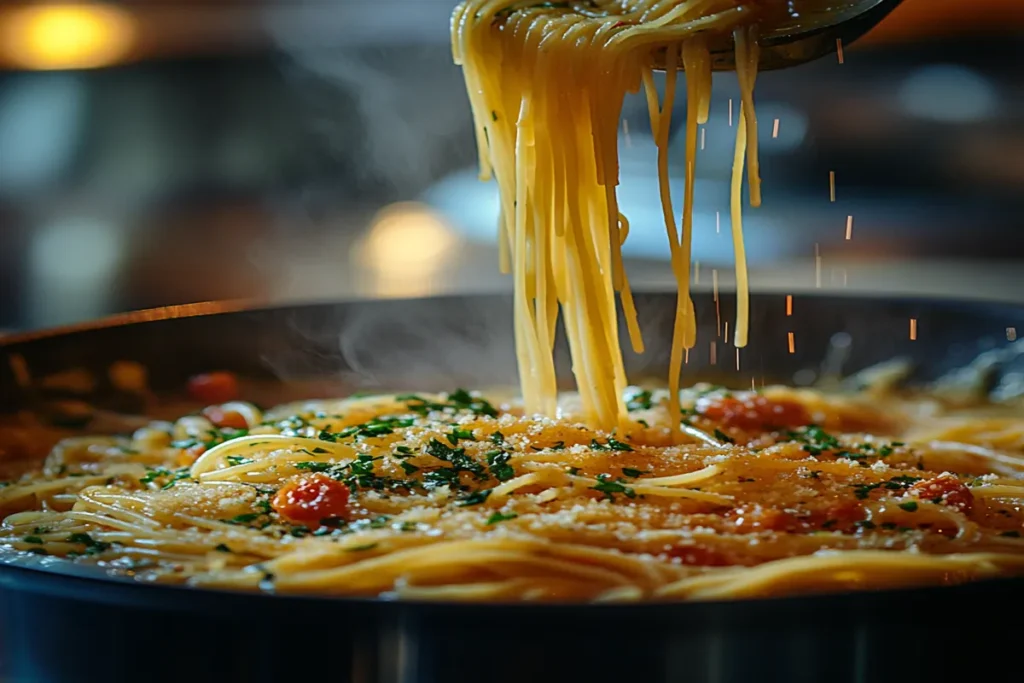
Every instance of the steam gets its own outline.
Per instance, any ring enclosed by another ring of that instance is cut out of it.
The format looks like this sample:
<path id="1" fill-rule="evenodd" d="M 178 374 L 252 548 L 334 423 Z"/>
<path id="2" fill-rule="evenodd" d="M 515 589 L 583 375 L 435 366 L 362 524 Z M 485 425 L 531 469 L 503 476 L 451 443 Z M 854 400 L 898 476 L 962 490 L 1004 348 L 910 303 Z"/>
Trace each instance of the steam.
<path id="1" fill-rule="evenodd" d="M 287 323 L 295 341 L 286 348 L 265 352 L 262 361 L 284 382 L 319 376 L 335 387 L 340 384 L 344 391 L 450 391 L 458 387 L 473 388 L 509 387 L 517 383 L 511 301 L 505 297 L 484 296 L 355 302 L 325 309 L 323 314 L 314 316 L 300 309 L 288 316 Z"/>

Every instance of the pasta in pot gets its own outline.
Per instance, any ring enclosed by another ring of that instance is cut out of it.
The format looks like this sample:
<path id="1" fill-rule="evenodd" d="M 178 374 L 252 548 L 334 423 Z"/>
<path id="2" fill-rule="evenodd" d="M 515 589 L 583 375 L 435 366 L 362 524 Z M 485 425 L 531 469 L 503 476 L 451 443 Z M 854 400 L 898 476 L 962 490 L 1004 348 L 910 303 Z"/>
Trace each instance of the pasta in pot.
<path id="1" fill-rule="evenodd" d="M 681 392 L 683 443 L 673 443 L 668 392 L 627 390 L 628 426 L 613 433 L 588 427 L 571 413 L 557 420 L 525 413 L 519 404 L 495 404 L 476 393 L 371 397 L 291 404 L 263 413 L 235 402 L 153 427 L 185 436 L 167 444 L 143 429 L 133 438 L 79 438 L 56 446 L 46 467 L 0 487 L 1 542 L 17 549 L 91 562 L 147 579 L 244 590 L 467 600 L 646 600 L 731 598 L 962 581 L 1023 573 L 1024 421 L 993 408 L 989 417 L 974 417 L 977 430 L 955 415 L 916 410 L 926 402 L 837 395 L 775 387 L 756 392 L 701 385 Z M 562 396 L 563 413 L 579 398 Z M 199 419 L 211 426 L 196 432 Z"/>

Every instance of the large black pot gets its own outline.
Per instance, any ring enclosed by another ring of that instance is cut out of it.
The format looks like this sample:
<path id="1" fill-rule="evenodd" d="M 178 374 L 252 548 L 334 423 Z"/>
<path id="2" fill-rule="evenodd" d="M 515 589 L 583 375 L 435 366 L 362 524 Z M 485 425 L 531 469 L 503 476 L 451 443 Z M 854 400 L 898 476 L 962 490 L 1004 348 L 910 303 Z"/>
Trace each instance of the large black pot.
<path id="1" fill-rule="evenodd" d="M 1016 680 L 1024 670 L 1014 662 L 1024 637 L 1024 621 L 1016 615 L 1024 598 L 1024 580 L 997 580 L 963 586 L 734 602 L 626 605 L 459 605 L 240 594 L 141 584 L 66 562 L 0 554 L 0 682 L 150 681 L 428 683 L 556 681 L 857 683 L 960 680 L 962 670 L 974 678 Z M 219 368 L 290 384 L 317 379 L 317 390 L 432 389 L 507 384 L 515 378 L 510 301 L 498 296 L 342 303 L 225 312 L 199 308 L 173 309 L 74 329 L 15 338 L 0 347 L 0 412 L 39 408 L 42 396 L 15 383 L 8 357 L 20 354 L 35 377 L 78 366 L 102 372 L 114 361 L 128 359 L 145 363 L 156 391 L 178 391 L 190 374 Z M 741 387 L 761 378 L 788 380 L 820 371 L 822 359 L 842 360 L 846 373 L 902 355 L 916 362 L 916 379 L 934 379 L 987 351 L 1007 346 L 1007 328 L 1024 329 L 1024 307 L 973 302 L 797 297 L 790 317 L 782 296 L 753 296 L 751 346 L 743 351 L 737 373 L 734 351 L 719 338 L 711 365 L 711 344 L 719 324 L 714 301 L 697 296 L 701 345 L 689 364 L 695 378 L 714 374 Z M 637 297 L 648 353 L 626 358 L 631 377 L 660 374 L 667 363 L 674 296 L 655 294 Z M 731 302 L 722 299 L 721 320 L 732 320 Z M 789 353 L 788 333 L 795 332 L 795 353 Z M 909 339 L 910 319 L 916 320 L 916 340 Z"/>

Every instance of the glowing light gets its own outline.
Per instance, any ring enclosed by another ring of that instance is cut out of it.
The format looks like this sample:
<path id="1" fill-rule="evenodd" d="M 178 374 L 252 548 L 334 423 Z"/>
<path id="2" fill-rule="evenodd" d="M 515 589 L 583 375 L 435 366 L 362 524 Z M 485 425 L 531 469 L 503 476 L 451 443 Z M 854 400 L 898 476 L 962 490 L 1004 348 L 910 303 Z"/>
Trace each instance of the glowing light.
<path id="1" fill-rule="evenodd" d="M 1007 327 L 1006 330 L 1006 337 L 1008 341 L 1015 341 L 1017 338 L 1017 331 L 1015 327 Z"/>
<path id="2" fill-rule="evenodd" d="M 377 280 L 377 294 L 385 296 L 415 296 L 429 293 L 433 276 L 442 271 L 457 245 L 457 239 L 442 219 L 422 205 L 414 203 L 399 203 L 386 208 L 376 216 L 369 233 L 357 253 L 361 265 L 369 268 Z"/>
<path id="3" fill-rule="evenodd" d="M 793 295 L 786 295 L 786 316 L 788 317 L 792 316 L 793 312 Z"/>
<path id="4" fill-rule="evenodd" d="M 852 240 L 853 220 L 853 216 L 849 215 L 847 218 L 845 238 L 847 240 Z"/>
<path id="5" fill-rule="evenodd" d="M 135 25 L 130 15 L 114 6 L 97 4 L 33 6 L 0 14 L 0 48 L 8 59 L 23 68 L 35 70 L 80 69 L 96 68 L 116 63 L 124 58 L 134 46 L 136 35 Z"/>
<path id="6" fill-rule="evenodd" d="M 788 350 L 790 354 L 795 354 L 795 332 L 788 332 Z"/>
<path id="7" fill-rule="evenodd" d="M 988 120 L 998 113 L 999 97 L 997 88 L 987 77 L 968 68 L 957 65 L 933 65 L 921 69 L 910 75 L 900 87 L 898 98 L 904 110 L 917 117 L 946 123 L 967 123 Z"/>
<path id="8" fill-rule="evenodd" d="M 910 340 L 917 340 L 917 319 L 911 318 L 910 321 Z"/>

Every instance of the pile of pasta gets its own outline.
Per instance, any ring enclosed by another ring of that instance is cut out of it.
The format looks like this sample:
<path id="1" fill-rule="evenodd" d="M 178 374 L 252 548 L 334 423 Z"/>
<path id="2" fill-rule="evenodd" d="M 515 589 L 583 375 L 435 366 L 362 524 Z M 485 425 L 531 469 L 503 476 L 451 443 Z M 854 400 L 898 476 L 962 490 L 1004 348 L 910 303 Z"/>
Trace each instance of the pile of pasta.
<path id="1" fill-rule="evenodd" d="M 0 542 L 13 549 L 95 563 L 136 578 L 239 590 L 457 600 L 611 601 L 732 598 L 963 581 L 1024 573 L 1024 417 L 993 408 L 945 410 L 938 401 L 820 393 L 781 387 L 745 392 L 700 384 L 681 393 L 682 418 L 671 418 L 667 392 L 627 388 L 628 426 L 609 433 L 579 422 L 579 395 L 562 395 L 557 419 L 525 414 L 522 407 L 461 390 L 435 395 L 375 396 L 288 404 L 264 413 L 250 403 L 228 401 L 171 422 L 154 422 L 127 437 L 75 437 L 54 446 L 42 468 L 2 484 Z M 684 438 L 677 444 L 671 422 L 676 422 Z"/>

